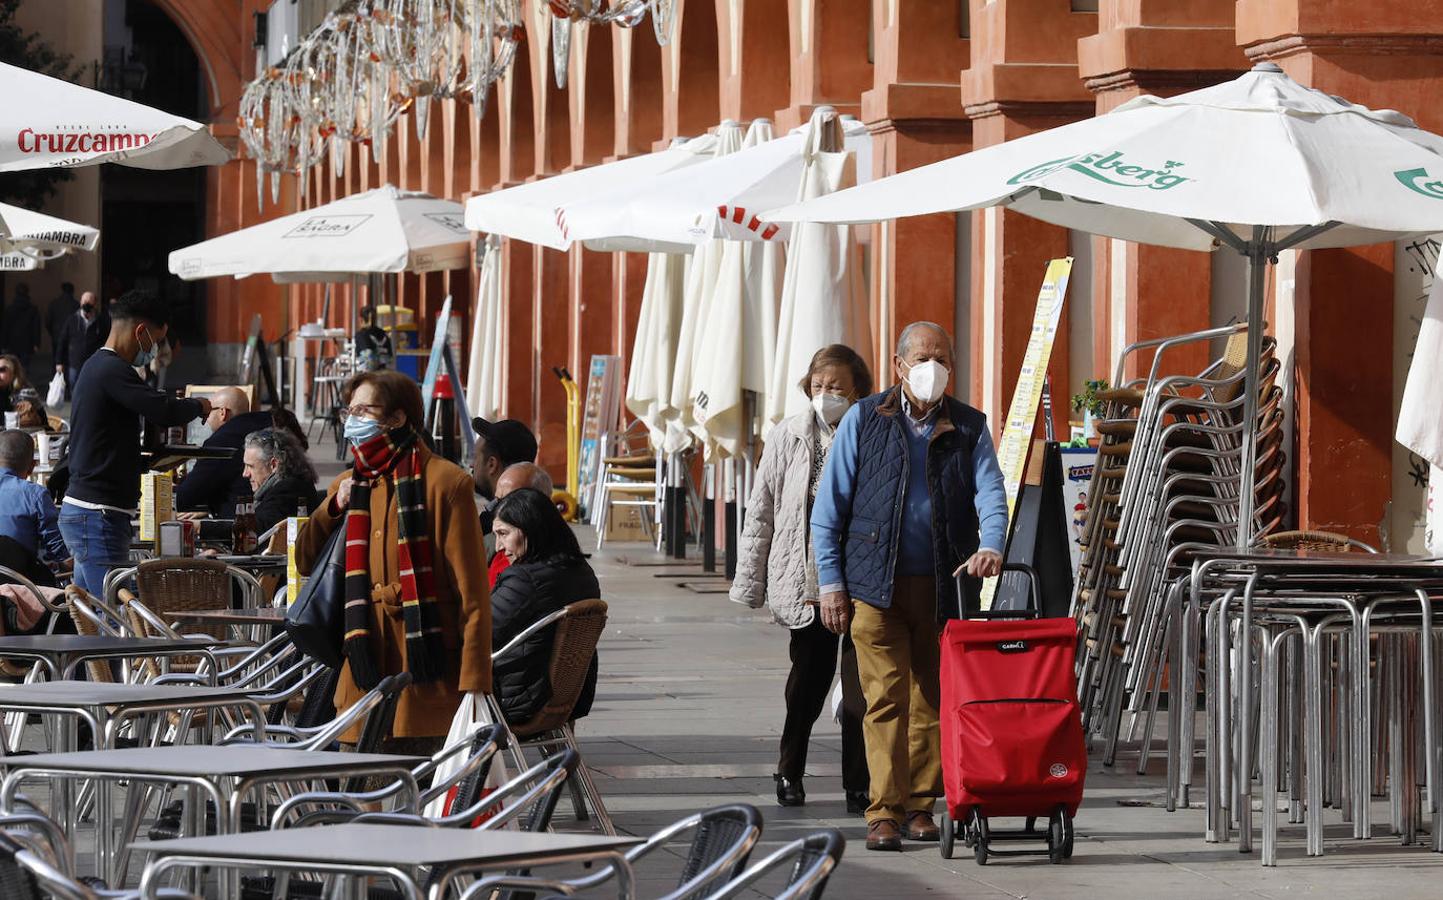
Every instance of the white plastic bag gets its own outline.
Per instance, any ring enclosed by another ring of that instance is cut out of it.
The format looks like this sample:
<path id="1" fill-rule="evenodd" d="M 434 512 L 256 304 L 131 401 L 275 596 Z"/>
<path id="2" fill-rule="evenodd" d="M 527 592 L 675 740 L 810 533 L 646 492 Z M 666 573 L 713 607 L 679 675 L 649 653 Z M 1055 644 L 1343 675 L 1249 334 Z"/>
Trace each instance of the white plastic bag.
<path id="1" fill-rule="evenodd" d="M 469 739 L 476 730 L 495 721 L 491 713 L 491 708 L 484 695 L 474 692 L 467 692 L 463 696 L 455 714 L 443 746 L 449 747 L 461 741 Z M 504 752 L 498 752 L 493 756 L 484 786 L 492 788 L 504 785 L 510 778 Z M 442 783 L 465 764 L 467 756 L 464 751 L 449 755 L 435 770 L 433 783 Z M 432 800 L 424 810 L 424 815 L 430 818 L 438 818 L 446 814 L 449 791 Z"/>
<path id="2" fill-rule="evenodd" d="M 64 403 L 65 395 L 65 389 L 63 376 L 57 375 L 50 381 L 46 398 L 46 405 L 53 413 L 53 408 L 58 407 Z"/>

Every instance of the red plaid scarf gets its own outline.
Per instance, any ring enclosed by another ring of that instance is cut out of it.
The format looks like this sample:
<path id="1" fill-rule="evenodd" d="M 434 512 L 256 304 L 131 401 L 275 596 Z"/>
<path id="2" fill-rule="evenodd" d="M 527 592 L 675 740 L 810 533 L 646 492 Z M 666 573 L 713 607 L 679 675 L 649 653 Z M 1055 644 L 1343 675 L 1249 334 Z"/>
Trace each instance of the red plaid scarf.
<path id="1" fill-rule="evenodd" d="M 355 683 L 362 689 L 372 689 L 383 677 L 373 656 L 371 642 L 371 577 L 369 572 L 370 502 L 371 488 L 380 478 L 390 478 L 396 487 L 399 537 L 398 556 L 402 590 L 406 667 L 417 683 L 434 681 L 444 675 L 446 660 L 434 589 L 432 541 L 427 529 L 424 485 L 418 434 L 408 425 L 383 433 L 354 448 L 354 480 L 346 515 L 345 637 L 343 647 Z"/>

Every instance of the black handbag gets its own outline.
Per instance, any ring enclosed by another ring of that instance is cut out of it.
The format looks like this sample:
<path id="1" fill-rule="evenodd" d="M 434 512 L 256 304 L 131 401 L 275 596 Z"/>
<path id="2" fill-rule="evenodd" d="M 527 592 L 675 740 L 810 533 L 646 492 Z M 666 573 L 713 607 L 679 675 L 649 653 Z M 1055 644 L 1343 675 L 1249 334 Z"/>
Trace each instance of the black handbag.
<path id="1" fill-rule="evenodd" d="M 309 578 L 301 588 L 295 601 L 286 609 L 285 628 L 295 646 L 308 656 L 330 667 L 339 667 L 342 661 L 343 620 L 345 604 L 345 520 L 343 516 L 323 546 Z"/>

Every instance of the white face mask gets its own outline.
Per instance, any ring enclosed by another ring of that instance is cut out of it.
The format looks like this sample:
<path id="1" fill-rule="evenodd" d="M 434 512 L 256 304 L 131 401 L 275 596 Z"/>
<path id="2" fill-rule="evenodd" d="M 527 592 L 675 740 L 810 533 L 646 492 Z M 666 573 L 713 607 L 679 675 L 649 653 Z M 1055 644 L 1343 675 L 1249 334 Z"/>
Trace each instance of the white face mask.
<path id="1" fill-rule="evenodd" d="M 825 391 L 821 391 L 812 397 L 812 405 L 819 420 L 829 426 L 835 426 L 851 406 L 853 401 L 845 397 Z"/>
<path id="2" fill-rule="evenodd" d="M 941 398 L 945 392 L 950 376 L 949 370 L 936 360 L 928 360 L 911 366 L 907 374 L 907 382 L 914 397 L 923 404 L 930 404 Z"/>

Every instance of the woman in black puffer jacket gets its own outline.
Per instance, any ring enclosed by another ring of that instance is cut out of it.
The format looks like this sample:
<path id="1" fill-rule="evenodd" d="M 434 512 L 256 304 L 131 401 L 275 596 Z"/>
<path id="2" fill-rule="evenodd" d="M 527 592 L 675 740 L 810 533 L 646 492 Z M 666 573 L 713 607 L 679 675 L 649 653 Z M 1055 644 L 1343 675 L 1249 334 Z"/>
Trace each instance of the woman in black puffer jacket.
<path id="1" fill-rule="evenodd" d="M 582 600 L 600 599 L 600 588 L 595 574 L 583 556 L 576 537 L 549 498 L 528 487 L 510 493 L 496 505 L 494 523 L 497 551 L 507 554 L 512 564 L 500 573 L 491 594 L 493 652 L 501 648 L 530 625 L 569 604 Z M 549 664 L 555 633 L 554 624 L 527 639 L 519 650 L 493 666 L 493 691 L 509 724 L 515 725 L 527 721 L 544 707 L 550 697 Z M 594 656 L 585 685 L 572 716 L 579 719 L 588 712 L 594 695 L 598 666 Z"/>

